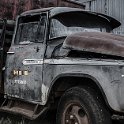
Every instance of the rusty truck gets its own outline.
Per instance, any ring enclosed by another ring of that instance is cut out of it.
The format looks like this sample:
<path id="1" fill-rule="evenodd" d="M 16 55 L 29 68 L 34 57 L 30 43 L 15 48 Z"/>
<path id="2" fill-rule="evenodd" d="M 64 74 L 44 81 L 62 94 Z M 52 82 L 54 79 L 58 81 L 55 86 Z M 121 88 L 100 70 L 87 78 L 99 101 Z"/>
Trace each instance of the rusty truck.
<path id="1" fill-rule="evenodd" d="M 112 33 L 115 28 L 119 27 L 121 23 L 112 17 L 102 14 L 83 10 L 78 8 L 60 7 L 51 7 L 49 8 L 37 9 L 24 12 L 17 17 L 13 39 L 10 47 L 7 52 L 7 56 L 5 60 L 5 65 L 3 71 L 4 75 L 2 79 L 1 88 L 1 95 L 2 99 L 0 109 L 0 111 L 21 115 L 32 120 L 36 119 L 41 116 L 49 110 L 52 109 L 56 110 L 56 124 L 111 124 L 113 119 L 124 120 L 124 37 Z"/>

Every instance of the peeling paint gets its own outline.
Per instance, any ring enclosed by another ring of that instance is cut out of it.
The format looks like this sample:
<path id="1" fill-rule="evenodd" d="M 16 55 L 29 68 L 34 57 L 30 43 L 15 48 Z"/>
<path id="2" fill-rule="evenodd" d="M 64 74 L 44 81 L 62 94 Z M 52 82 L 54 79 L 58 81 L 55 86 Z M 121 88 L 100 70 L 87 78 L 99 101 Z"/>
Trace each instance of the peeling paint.
<path id="1" fill-rule="evenodd" d="M 47 101 L 47 92 L 48 94 L 49 87 L 48 87 L 44 84 L 42 84 L 42 105 L 45 105 Z"/>

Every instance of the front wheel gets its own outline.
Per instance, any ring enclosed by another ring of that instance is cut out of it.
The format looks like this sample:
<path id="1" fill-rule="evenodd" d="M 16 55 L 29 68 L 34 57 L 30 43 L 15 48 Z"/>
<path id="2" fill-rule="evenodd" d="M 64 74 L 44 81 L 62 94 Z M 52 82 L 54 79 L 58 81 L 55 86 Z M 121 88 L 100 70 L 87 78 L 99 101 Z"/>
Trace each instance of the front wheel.
<path id="1" fill-rule="evenodd" d="M 111 118 L 109 113 L 105 108 L 101 101 L 100 101 L 98 97 L 95 93 L 91 88 L 86 88 L 74 87 L 65 92 L 63 96 L 62 96 L 58 106 L 57 115 L 56 120 L 57 124 L 111 124 Z"/>

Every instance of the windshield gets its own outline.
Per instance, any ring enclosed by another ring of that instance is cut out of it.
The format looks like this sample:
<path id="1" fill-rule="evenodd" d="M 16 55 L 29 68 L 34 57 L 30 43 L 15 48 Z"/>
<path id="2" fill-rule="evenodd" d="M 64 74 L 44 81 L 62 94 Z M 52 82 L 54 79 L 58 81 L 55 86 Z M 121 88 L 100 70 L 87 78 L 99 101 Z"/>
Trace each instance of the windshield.
<path id="1" fill-rule="evenodd" d="M 88 14 L 76 13 L 72 12 L 74 13 L 68 13 L 60 15 L 57 16 L 51 19 L 50 30 L 50 39 L 58 37 L 67 36 L 73 33 L 82 32 L 110 32 L 111 30 L 111 28 L 106 20 L 106 19 L 101 18 L 95 15 Z"/>
<path id="2" fill-rule="evenodd" d="M 46 16 L 45 15 L 41 16 L 39 15 L 34 15 L 36 16 L 24 17 L 20 18 L 17 31 L 15 43 L 18 44 L 23 44 L 37 42 L 43 42 L 44 37 L 45 29 Z"/>
<path id="3" fill-rule="evenodd" d="M 35 40 L 35 37 L 37 32 L 38 26 L 38 22 L 33 22 L 35 23 L 27 23 L 19 24 L 18 33 L 17 35 L 21 34 L 20 35 L 19 39 L 18 39 L 20 43 L 25 42 L 29 42 L 27 41 L 32 42 L 36 41 Z"/>

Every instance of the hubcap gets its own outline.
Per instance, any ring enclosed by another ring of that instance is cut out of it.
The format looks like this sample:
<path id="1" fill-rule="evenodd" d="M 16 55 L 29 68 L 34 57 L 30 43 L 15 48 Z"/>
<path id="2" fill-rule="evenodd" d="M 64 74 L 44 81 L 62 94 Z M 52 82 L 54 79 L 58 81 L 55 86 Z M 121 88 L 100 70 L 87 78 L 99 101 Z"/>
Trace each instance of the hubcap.
<path id="1" fill-rule="evenodd" d="M 63 114 L 62 120 L 63 122 L 63 124 L 89 124 L 88 116 L 87 115 L 85 111 L 82 107 L 83 106 L 81 106 L 77 104 L 69 104 L 66 108 Z"/>

